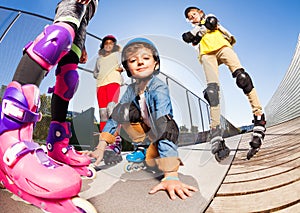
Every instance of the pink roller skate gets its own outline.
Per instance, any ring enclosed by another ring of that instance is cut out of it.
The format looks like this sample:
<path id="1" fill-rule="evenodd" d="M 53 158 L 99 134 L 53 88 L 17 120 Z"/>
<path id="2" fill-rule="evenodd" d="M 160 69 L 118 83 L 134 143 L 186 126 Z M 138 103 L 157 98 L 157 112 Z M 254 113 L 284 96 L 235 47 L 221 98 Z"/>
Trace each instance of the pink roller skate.
<path id="1" fill-rule="evenodd" d="M 22 86 L 16 82 L 12 82 L 8 86 L 3 96 L 0 123 L 0 184 L 16 195 L 34 205 L 48 212 L 53 212 L 57 213 L 62 212 L 96 212 L 95 208 L 87 201 L 78 197 L 81 187 L 81 178 L 75 170 L 68 166 L 59 163 L 48 157 L 43 150 L 37 143 L 33 142 L 32 137 L 34 125 L 41 117 L 38 112 L 39 104 L 39 89 L 34 85 L 26 85 Z"/>
<path id="2" fill-rule="evenodd" d="M 91 162 L 89 157 L 78 152 L 77 152 L 73 146 L 69 145 L 69 139 L 71 136 L 71 130 L 69 122 L 63 122 L 61 123 L 56 121 L 52 121 L 50 125 L 49 133 L 47 139 L 47 143 L 48 155 L 52 158 L 58 161 L 68 165 L 75 169 L 80 175 L 89 179 L 92 179 L 96 177 L 96 173 L 95 169 L 88 166 Z"/>

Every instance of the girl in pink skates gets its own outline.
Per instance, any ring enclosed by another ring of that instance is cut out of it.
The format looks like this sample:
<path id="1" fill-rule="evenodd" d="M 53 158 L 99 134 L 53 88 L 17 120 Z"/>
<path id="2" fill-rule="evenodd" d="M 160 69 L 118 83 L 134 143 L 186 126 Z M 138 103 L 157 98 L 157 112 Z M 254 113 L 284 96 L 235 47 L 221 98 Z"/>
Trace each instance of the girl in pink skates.
<path id="1" fill-rule="evenodd" d="M 86 61 L 87 57 L 84 51 L 84 46 L 86 35 L 86 27 L 93 16 L 98 5 L 98 0 L 62 0 L 57 6 L 53 24 L 46 26 L 43 31 L 34 41 L 27 44 L 24 49 L 24 54 L 21 59 L 11 82 L 4 93 L 2 103 L 0 123 L 0 181 L 7 189 L 29 202 L 49 212 L 82 212 L 82 208 L 87 212 L 96 212 L 93 206 L 85 200 L 77 198 L 81 188 L 81 176 L 93 177 L 94 173 L 87 167 L 90 162 L 89 158 L 76 152 L 69 144 L 70 130 L 70 124 L 65 121 L 69 102 L 77 89 L 79 78 L 77 71 L 78 63 Z M 52 117 L 47 140 L 48 156 L 39 145 L 32 140 L 34 124 L 42 118 L 39 112 L 40 101 L 39 96 L 39 86 L 44 77 L 56 64 L 57 66 L 55 71 L 56 81 L 51 104 L 51 113 Z"/>

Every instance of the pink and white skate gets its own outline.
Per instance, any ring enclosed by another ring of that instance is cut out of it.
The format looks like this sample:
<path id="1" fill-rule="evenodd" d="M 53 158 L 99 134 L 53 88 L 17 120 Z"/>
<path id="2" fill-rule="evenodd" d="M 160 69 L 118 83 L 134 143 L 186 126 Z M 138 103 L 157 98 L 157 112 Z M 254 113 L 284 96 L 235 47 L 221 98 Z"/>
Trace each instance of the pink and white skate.
<path id="1" fill-rule="evenodd" d="M 49 133 L 47 139 L 47 145 L 48 155 L 52 158 L 62 163 L 66 164 L 70 166 L 74 169 L 83 177 L 90 179 L 96 178 L 96 172 L 94 168 L 90 166 L 91 161 L 89 157 L 75 150 L 74 146 L 69 145 L 69 139 L 71 136 L 71 128 L 69 122 L 62 122 L 52 121 L 50 125 Z"/>
<path id="2" fill-rule="evenodd" d="M 28 85 L 22 86 L 16 82 L 12 82 L 8 86 L 3 96 L 0 123 L 0 184 L 16 195 L 30 203 L 48 212 L 82 212 L 83 209 L 87 212 L 96 212 L 95 208 L 87 201 L 78 197 L 81 187 L 81 179 L 77 172 L 69 166 L 59 163 L 47 156 L 42 148 L 32 140 L 33 128 L 35 123 L 40 120 L 41 116 L 38 112 L 39 104 L 39 89 L 34 85 Z"/>

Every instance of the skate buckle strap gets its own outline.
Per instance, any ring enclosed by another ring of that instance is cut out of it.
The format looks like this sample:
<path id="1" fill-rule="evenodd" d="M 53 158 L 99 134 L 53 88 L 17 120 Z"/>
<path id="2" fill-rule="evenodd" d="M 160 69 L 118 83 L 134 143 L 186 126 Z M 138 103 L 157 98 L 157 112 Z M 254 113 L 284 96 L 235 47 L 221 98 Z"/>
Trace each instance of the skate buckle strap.
<path id="1" fill-rule="evenodd" d="M 224 137 L 218 136 L 215 137 L 211 139 L 211 144 L 213 144 L 217 142 L 225 140 L 222 138 Z"/>
<path id="2" fill-rule="evenodd" d="M 16 161 L 19 157 L 24 155 L 28 153 L 38 149 L 42 149 L 39 145 L 33 142 L 29 142 L 23 141 L 14 144 L 5 151 L 3 158 L 3 162 L 9 166 L 13 166 Z"/>
<path id="3" fill-rule="evenodd" d="M 21 105 L 11 101 L 7 99 L 4 99 L 2 105 L 2 112 L 6 115 L 19 121 L 23 123 L 34 122 L 40 121 L 42 117 L 42 114 L 40 113 L 36 113 L 29 110 L 25 107 Z"/>
<path id="4" fill-rule="evenodd" d="M 71 145 L 67 145 L 69 146 L 62 148 L 62 153 L 65 154 L 70 150 L 73 150 L 75 148 Z"/>
<path id="5" fill-rule="evenodd" d="M 265 134 L 265 128 L 262 126 L 255 126 L 253 129 L 253 137 L 255 137 L 264 138 Z"/>
<path id="6" fill-rule="evenodd" d="M 265 132 L 265 127 L 261 126 L 256 126 L 253 128 L 253 132 Z"/>

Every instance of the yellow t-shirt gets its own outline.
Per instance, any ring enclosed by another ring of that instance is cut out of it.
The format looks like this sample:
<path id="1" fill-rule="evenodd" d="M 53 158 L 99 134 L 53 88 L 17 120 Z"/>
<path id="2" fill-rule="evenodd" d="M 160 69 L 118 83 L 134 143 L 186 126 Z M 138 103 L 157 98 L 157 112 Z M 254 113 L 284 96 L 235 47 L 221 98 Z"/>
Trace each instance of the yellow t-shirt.
<path id="1" fill-rule="evenodd" d="M 218 50 L 223 47 L 226 46 L 232 47 L 228 40 L 224 38 L 224 35 L 219 30 L 216 30 L 212 31 L 208 31 L 202 38 L 200 42 L 199 49 L 200 47 L 200 55 L 207 54 L 208 54 L 217 50 Z"/>
<path id="2" fill-rule="evenodd" d="M 116 83 L 121 84 L 122 82 L 121 73 L 116 70 L 117 67 L 119 67 L 119 52 L 114 52 L 106 56 L 100 56 L 98 57 L 96 66 L 99 71 L 99 73 L 97 77 L 97 87 L 103 86 L 112 83 Z"/>

